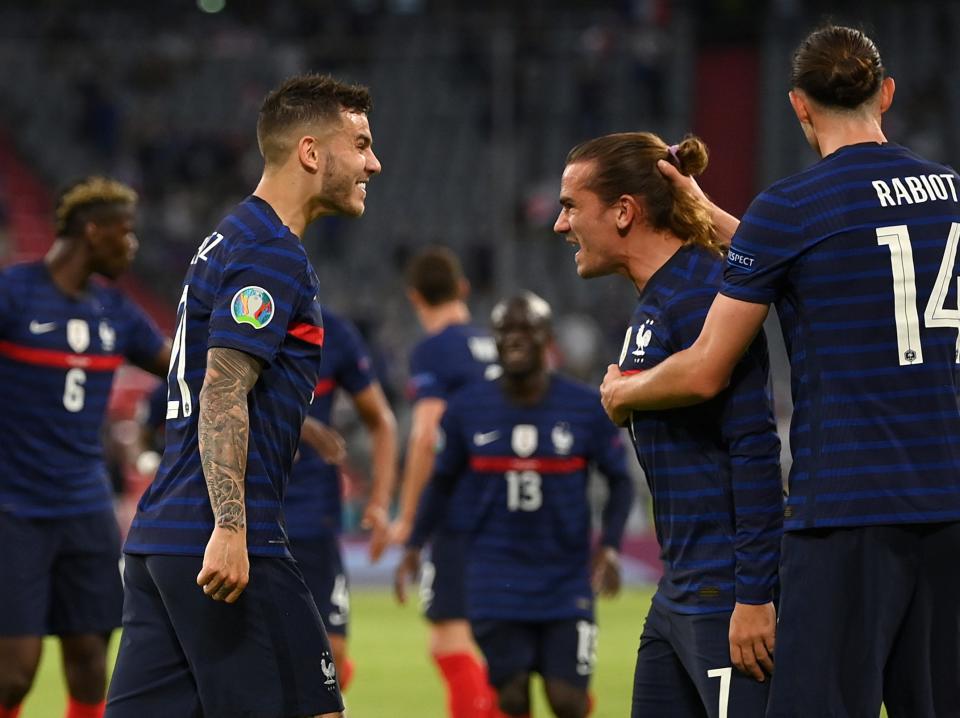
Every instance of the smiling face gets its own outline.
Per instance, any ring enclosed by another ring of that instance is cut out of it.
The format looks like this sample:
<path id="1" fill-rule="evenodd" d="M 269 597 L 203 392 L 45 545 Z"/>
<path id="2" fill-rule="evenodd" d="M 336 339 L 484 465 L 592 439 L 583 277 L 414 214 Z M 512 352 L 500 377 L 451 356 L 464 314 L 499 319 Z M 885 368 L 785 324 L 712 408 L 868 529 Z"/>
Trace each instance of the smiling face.
<path id="1" fill-rule="evenodd" d="M 566 240 L 577 247 L 575 258 L 578 275 L 583 278 L 603 276 L 618 271 L 622 262 L 620 258 L 623 242 L 618 232 L 616 222 L 617 206 L 608 206 L 588 187 L 594 168 L 592 160 L 567 164 L 562 177 L 560 197 L 561 209 L 554 226 L 554 231 L 565 236 Z"/>
<path id="2" fill-rule="evenodd" d="M 492 314 L 494 338 L 498 348 L 500 363 L 506 376 L 519 377 L 528 376 L 545 370 L 547 365 L 547 349 L 550 340 L 549 307 L 540 298 L 517 297 L 497 305 Z"/>
<path id="3" fill-rule="evenodd" d="M 325 141 L 323 166 L 320 173 L 321 185 L 315 202 L 324 210 L 323 214 L 332 213 L 358 217 L 364 213 L 368 179 L 381 171 L 381 166 L 372 149 L 372 136 L 366 114 L 341 110 L 339 125 L 331 129 Z"/>

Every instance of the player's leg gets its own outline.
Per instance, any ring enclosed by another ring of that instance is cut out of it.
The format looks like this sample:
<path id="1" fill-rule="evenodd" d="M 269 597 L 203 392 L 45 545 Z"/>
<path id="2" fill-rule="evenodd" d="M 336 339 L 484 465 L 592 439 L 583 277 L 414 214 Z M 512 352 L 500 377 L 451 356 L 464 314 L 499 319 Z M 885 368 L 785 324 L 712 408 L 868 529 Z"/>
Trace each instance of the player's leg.
<path id="1" fill-rule="evenodd" d="M 235 718 L 240 715 L 260 715 L 285 718 L 342 713 L 343 705 L 336 677 L 336 669 L 320 614 L 295 562 L 287 559 L 250 557 L 250 582 L 234 605 L 211 600 L 196 586 L 195 579 L 203 562 L 200 557 L 148 556 L 148 567 L 159 587 L 167 611 L 191 669 L 203 709 L 203 718 Z"/>
<path id="2" fill-rule="evenodd" d="M 537 660 L 538 631 L 528 623 L 493 620 L 484 620 L 472 622 L 472 632 L 486 660 L 490 683 L 495 689 L 495 699 L 502 714 L 513 717 L 527 717 L 530 712 L 530 701 L 529 692 L 530 674 Z"/>
<path id="3" fill-rule="evenodd" d="M 465 544 L 462 536 L 454 533 L 440 532 L 431 546 L 431 561 L 423 566 L 420 596 L 429 624 L 429 645 L 430 655 L 438 667 L 447 689 L 448 707 L 451 718 L 470 718 L 487 715 L 495 699 L 467 619 L 467 603 L 465 579 Z"/>
<path id="4" fill-rule="evenodd" d="M 648 718 L 652 716 L 667 718 L 706 718 L 707 714 L 697 689 L 670 640 L 671 629 L 667 612 L 656 603 L 652 603 L 646 619 L 640 640 L 635 668 L 631 718 Z"/>
<path id="5" fill-rule="evenodd" d="M 884 701 L 889 718 L 910 718 L 914 716 L 931 716 L 957 718 L 960 714 L 960 621 L 957 608 L 957 597 L 960 593 L 960 574 L 951 569 L 960 554 L 960 522 L 945 524 L 933 524 L 915 527 L 921 535 L 920 570 L 916 588 L 906 616 L 896 637 L 884 674 Z"/>
<path id="6" fill-rule="evenodd" d="M 142 556 L 128 555 L 125 560 L 123 625 L 118 654 L 108 692 L 105 718 L 171 718 L 175 716 L 187 718 L 202 718 L 199 696 L 187 661 L 157 586 L 147 567 L 147 559 Z"/>
<path id="7" fill-rule="evenodd" d="M 730 612 L 687 615 L 664 611 L 669 624 L 669 635 L 671 643 L 690 679 L 694 683 L 705 713 L 710 718 L 764 718 L 768 703 L 770 678 L 760 682 L 736 669 L 732 664 L 729 643 Z"/>
<path id="8" fill-rule="evenodd" d="M 0 616 L 0 715 L 9 714 L 21 703 L 29 691 L 34 679 L 42 651 L 42 636 L 48 632 L 47 619 L 57 536 L 51 534 L 52 522 L 17 517 L 0 511 Z"/>
<path id="9" fill-rule="evenodd" d="M 347 640 L 350 612 L 349 582 L 345 570 L 337 537 L 331 532 L 312 538 L 296 538 L 291 540 L 291 551 L 313 596 L 325 626 L 334 660 L 341 691 L 346 692 L 354 674 L 354 666 L 349 657 Z"/>
<path id="10" fill-rule="evenodd" d="M 537 624 L 537 651 L 534 668 L 544 679 L 547 698 L 553 712 L 559 718 L 584 718 L 589 710 L 588 684 L 596 661 L 597 626 L 590 619 L 568 619 Z"/>
<path id="11" fill-rule="evenodd" d="M 53 578 L 50 621 L 51 632 L 61 637 L 63 663 L 69 694 L 68 718 L 94 718 L 103 712 L 107 675 L 106 671 L 107 649 L 110 635 L 121 623 L 123 591 L 119 570 L 120 550 L 119 530 L 112 509 L 103 512 L 60 520 L 57 524 L 61 542 Z"/>
<path id="12" fill-rule="evenodd" d="M 910 530 L 893 526 L 786 532 L 782 544 L 780 578 L 782 587 L 768 718 L 807 718 L 820 715 L 870 716 L 880 714 L 884 665 L 915 588 L 918 565 L 916 548 L 911 546 Z"/>

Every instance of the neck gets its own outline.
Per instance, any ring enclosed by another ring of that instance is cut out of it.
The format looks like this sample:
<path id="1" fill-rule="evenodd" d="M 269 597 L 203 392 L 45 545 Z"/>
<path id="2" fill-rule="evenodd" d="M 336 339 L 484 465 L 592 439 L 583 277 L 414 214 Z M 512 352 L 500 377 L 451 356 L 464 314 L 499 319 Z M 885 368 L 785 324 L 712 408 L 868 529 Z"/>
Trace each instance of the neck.
<path id="1" fill-rule="evenodd" d="M 43 260 L 53 282 L 61 291 L 70 296 L 77 296 L 85 290 L 92 272 L 89 262 L 89 256 L 85 245 L 81 241 L 57 238 Z"/>
<path id="2" fill-rule="evenodd" d="M 683 246 L 683 242 L 669 231 L 663 232 L 650 231 L 642 237 L 627 241 L 628 253 L 622 274 L 628 277 L 634 284 L 638 291 L 642 291 L 651 277 Z"/>
<path id="3" fill-rule="evenodd" d="M 533 405 L 539 403 L 545 394 L 549 386 L 549 373 L 542 367 L 531 373 L 520 375 L 513 375 L 505 373 L 502 380 L 502 386 L 508 398 L 515 403 L 523 405 Z"/>
<path id="4" fill-rule="evenodd" d="M 852 121 L 848 117 L 826 114 L 818 118 L 814 125 L 818 144 L 821 157 L 826 157 L 842 147 L 867 142 L 885 143 L 887 140 L 881 129 L 879 118 L 869 117 L 858 118 Z"/>
<path id="5" fill-rule="evenodd" d="M 253 194 L 268 203 L 283 223 L 293 234 L 302 239 L 306 226 L 316 218 L 316 214 L 312 212 L 309 195 L 295 178 L 281 169 L 269 172 L 265 170 Z"/>
<path id="6" fill-rule="evenodd" d="M 427 334 L 435 334 L 452 325 L 465 324 L 470 321 L 471 317 L 467 304 L 461 300 L 454 300 L 435 306 L 423 306 L 417 308 L 417 314 L 421 325 Z"/>

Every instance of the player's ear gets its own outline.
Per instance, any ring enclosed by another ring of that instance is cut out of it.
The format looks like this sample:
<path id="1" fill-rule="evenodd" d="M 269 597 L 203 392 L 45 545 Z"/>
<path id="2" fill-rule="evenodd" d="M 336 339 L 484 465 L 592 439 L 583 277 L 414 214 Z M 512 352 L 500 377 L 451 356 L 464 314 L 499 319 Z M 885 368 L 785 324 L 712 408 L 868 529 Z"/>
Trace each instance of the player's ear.
<path id="1" fill-rule="evenodd" d="M 809 108 L 805 97 L 802 92 L 795 90 L 791 90 L 788 94 L 789 100 L 798 120 L 802 124 L 811 124 Z"/>
<path id="2" fill-rule="evenodd" d="M 458 285 L 458 295 L 459 299 L 465 301 L 469 296 L 471 290 L 471 286 L 469 281 L 464 277 L 459 280 Z"/>
<path id="3" fill-rule="evenodd" d="M 882 82 L 880 89 L 880 112 L 881 114 L 887 111 L 892 103 L 895 91 L 895 80 L 891 77 L 886 77 Z"/>
<path id="4" fill-rule="evenodd" d="M 315 137 L 311 135 L 305 135 L 298 140 L 297 147 L 298 159 L 303 168 L 312 173 L 317 173 L 321 168 L 321 156 L 319 143 Z"/>
<path id="5" fill-rule="evenodd" d="M 619 197 L 615 206 L 615 218 L 618 231 L 623 232 L 627 231 L 634 222 L 638 222 L 642 220 L 645 214 L 644 209 L 633 195 L 624 194 Z"/>

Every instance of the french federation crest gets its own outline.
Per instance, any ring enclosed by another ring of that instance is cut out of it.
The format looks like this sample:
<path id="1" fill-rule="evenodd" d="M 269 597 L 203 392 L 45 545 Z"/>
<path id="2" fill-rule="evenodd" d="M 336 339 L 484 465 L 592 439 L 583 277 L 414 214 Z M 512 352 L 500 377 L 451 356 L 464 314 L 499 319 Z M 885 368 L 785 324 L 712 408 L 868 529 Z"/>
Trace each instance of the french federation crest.
<path id="1" fill-rule="evenodd" d="M 103 351 L 107 352 L 111 352 L 115 350 L 116 335 L 115 331 L 106 320 L 101 320 L 99 327 L 99 335 Z"/>
<path id="2" fill-rule="evenodd" d="M 523 458 L 531 456 L 536 451 L 538 444 L 537 426 L 524 424 L 514 426 L 511 438 L 511 446 L 516 455 Z"/>
<path id="3" fill-rule="evenodd" d="M 646 349 L 652 338 L 652 330 L 653 320 L 647 318 L 638 329 L 635 339 L 636 348 L 631 352 L 634 357 L 639 358 L 645 357 Z"/>
<path id="4" fill-rule="evenodd" d="M 559 422 L 552 428 L 551 437 L 556 455 L 569 455 L 574 441 L 573 435 L 567 422 Z"/>
<path id="5" fill-rule="evenodd" d="M 267 326 L 272 319 L 275 310 L 273 298 L 267 290 L 257 286 L 248 286 L 239 290 L 234 296 L 231 303 L 231 313 L 234 320 L 239 324 L 249 324 L 255 329 L 261 329 Z"/>
<path id="6" fill-rule="evenodd" d="M 88 321 L 81 319 L 69 319 L 66 326 L 67 340 L 68 344 L 73 351 L 79 354 L 85 352 L 88 348 L 90 344 L 90 331 Z"/>
<path id="7" fill-rule="evenodd" d="M 336 669 L 333 660 L 328 660 L 325 658 L 321 658 L 321 668 L 322 672 L 325 677 L 324 685 L 334 685 L 336 681 Z"/>

